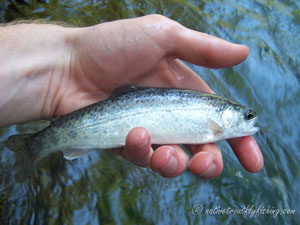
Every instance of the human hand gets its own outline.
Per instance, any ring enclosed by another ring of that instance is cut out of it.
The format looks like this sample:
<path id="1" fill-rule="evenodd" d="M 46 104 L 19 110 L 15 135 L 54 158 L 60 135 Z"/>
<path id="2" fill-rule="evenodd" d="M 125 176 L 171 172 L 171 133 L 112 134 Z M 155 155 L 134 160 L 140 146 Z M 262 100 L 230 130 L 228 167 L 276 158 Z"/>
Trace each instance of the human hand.
<path id="1" fill-rule="evenodd" d="M 79 52 L 75 52 L 79 61 L 75 61 L 71 80 L 67 81 L 65 90 L 72 90 L 75 86 L 77 90 L 68 95 L 64 92 L 61 96 L 61 102 L 55 113 L 59 114 L 74 110 L 77 103 L 76 108 L 108 97 L 116 87 L 133 84 L 143 86 L 151 86 L 174 87 L 192 89 L 208 92 L 213 92 L 202 79 L 178 60 L 179 59 L 202 66 L 213 68 L 227 67 L 240 63 L 248 56 L 248 47 L 231 44 L 222 40 L 205 34 L 190 30 L 169 19 L 159 16 L 152 16 L 112 22 L 98 25 L 82 31 L 86 35 L 81 35 Z M 111 151 L 117 153 L 139 166 L 150 166 L 154 171 L 158 171 L 163 177 L 174 177 L 179 175 L 189 166 L 191 172 L 205 178 L 213 178 L 219 175 L 223 168 L 223 163 L 220 149 L 215 144 L 195 145 L 187 146 L 193 155 L 190 161 L 188 156 L 179 145 L 171 145 L 161 146 L 154 151 L 151 147 L 151 136 L 145 128 L 135 128 L 128 135 L 125 148 Z M 243 166 L 250 172 L 257 172 L 262 168 L 263 160 L 261 153 L 255 141 L 251 136 L 229 140 L 230 144 Z M 75 95 L 86 96 L 82 102 L 76 102 L 79 98 Z M 71 97 L 75 101 L 70 101 Z"/>
<path id="2" fill-rule="evenodd" d="M 247 57 L 249 51 L 247 47 L 233 44 L 205 34 L 187 29 L 176 22 L 159 15 L 151 15 L 139 18 L 115 21 L 85 28 L 64 28 L 67 37 L 65 41 L 68 47 L 61 51 L 67 63 L 56 63 L 48 73 L 43 74 L 41 80 L 47 81 L 46 92 L 40 112 L 41 118 L 49 118 L 55 115 L 61 115 L 109 97 L 116 88 L 126 85 L 187 88 L 207 92 L 213 92 L 201 78 L 182 63 L 178 59 L 209 68 L 218 68 L 232 66 L 241 62 Z M 158 147 L 154 152 L 151 146 L 150 134 L 143 128 L 135 128 L 128 135 L 125 148 L 111 151 L 123 156 L 139 166 L 146 166 L 150 165 L 153 170 L 158 172 L 165 177 L 174 177 L 179 175 L 189 166 L 191 172 L 205 178 L 213 178 L 219 175 L 223 168 L 223 163 L 220 149 L 215 144 L 195 145 L 187 146 L 192 154 L 192 159 L 177 145 L 167 145 Z M 263 165 L 263 159 L 260 151 L 253 137 L 244 137 L 228 140 L 241 163 L 249 172 L 258 172 Z M 59 60 L 61 55 L 57 56 Z"/>

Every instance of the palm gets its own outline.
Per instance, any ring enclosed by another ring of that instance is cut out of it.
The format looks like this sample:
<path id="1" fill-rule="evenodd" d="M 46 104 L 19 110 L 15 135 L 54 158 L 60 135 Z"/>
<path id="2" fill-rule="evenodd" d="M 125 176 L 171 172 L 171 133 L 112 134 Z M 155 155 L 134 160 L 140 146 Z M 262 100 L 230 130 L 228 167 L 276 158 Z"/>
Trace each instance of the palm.
<path id="1" fill-rule="evenodd" d="M 163 19 L 160 17 L 145 17 L 138 19 L 126 20 L 102 24 L 81 30 L 80 46 L 75 51 L 75 56 L 71 62 L 68 79 L 61 84 L 61 100 L 56 110 L 55 114 L 63 114 L 74 110 L 108 97 L 116 88 L 126 85 L 133 84 L 143 86 L 164 86 L 196 89 L 204 91 L 211 91 L 204 81 L 181 63 L 174 59 L 178 58 L 199 57 L 199 62 L 194 59 L 186 59 L 197 64 L 213 67 L 223 66 L 224 60 L 209 62 L 209 54 L 206 61 L 201 60 L 200 52 L 191 53 L 187 56 L 183 53 L 177 52 L 177 39 L 182 38 L 182 45 L 184 45 L 185 37 L 173 38 L 178 36 L 178 31 L 184 31 L 185 28 L 173 21 Z M 240 62 L 243 58 L 239 57 L 232 60 L 226 64 L 231 65 Z M 224 48 L 234 49 L 223 41 L 220 41 Z M 204 42 L 211 41 L 208 37 Z M 194 45 L 192 41 L 189 45 Z"/>

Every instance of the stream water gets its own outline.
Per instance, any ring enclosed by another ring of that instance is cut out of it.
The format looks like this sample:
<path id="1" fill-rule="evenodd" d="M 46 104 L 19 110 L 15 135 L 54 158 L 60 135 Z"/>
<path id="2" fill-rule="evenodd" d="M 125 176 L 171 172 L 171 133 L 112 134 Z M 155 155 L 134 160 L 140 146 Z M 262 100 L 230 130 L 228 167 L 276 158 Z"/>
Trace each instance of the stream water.
<path id="1" fill-rule="evenodd" d="M 60 153 L 50 155 L 27 181 L 17 184 L 14 179 L 15 173 L 14 154 L 1 145 L 0 150 L 0 198 L 1 224 L 299 224 L 300 218 L 299 188 L 300 184 L 300 141 L 299 137 L 300 131 L 300 84 L 300 2 L 296 0 L 259 0 L 255 1 L 237 0 L 202 0 L 169 0 L 143 1 L 127 0 L 117 1 L 109 0 L 103 1 L 71 0 L 59 1 L 50 0 L 40 1 L 18 1 L 13 0 L 0 2 L 0 22 L 7 22 L 17 19 L 33 19 L 42 18 L 52 21 L 62 21 L 78 26 L 86 26 L 118 19 L 140 16 L 152 13 L 159 13 L 175 20 L 192 29 L 208 33 L 236 43 L 240 43 L 250 46 L 250 55 L 246 61 L 233 68 L 211 70 L 188 64 L 195 71 L 208 83 L 217 94 L 253 108 L 259 115 L 258 126 L 262 129 L 255 137 L 263 153 L 265 165 L 259 173 L 251 174 L 244 170 L 229 147 L 225 142 L 220 142 L 224 159 L 224 172 L 214 180 L 201 180 L 187 171 L 183 175 L 173 179 L 164 179 L 149 169 L 139 168 L 120 158 L 103 152 L 92 152 L 76 160 L 66 161 Z M 45 122 L 30 123 L 0 128 L 0 143 L 12 134 L 35 132 L 45 126 Z"/>

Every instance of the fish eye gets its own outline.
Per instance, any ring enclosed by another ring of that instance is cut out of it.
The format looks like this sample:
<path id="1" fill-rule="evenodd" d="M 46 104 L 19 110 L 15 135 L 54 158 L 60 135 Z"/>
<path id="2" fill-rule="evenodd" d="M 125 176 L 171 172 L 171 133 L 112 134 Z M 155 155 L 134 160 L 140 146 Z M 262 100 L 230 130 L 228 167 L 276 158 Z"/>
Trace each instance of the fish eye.
<path id="1" fill-rule="evenodd" d="M 244 118 L 247 120 L 251 120 L 251 119 L 255 118 L 256 114 L 255 112 L 250 109 L 247 109 L 244 113 Z"/>

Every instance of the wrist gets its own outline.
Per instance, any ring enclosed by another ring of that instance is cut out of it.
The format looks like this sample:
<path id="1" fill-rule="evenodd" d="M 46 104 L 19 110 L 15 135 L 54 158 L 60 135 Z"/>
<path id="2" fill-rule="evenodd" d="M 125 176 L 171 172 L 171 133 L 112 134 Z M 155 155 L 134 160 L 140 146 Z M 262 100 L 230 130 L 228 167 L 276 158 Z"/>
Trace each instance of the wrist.
<path id="1" fill-rule="evenodd" d="M 64 76 L 68 76 L 68 71 L 72 53 L 72 37 L 71 33 L 72 28 L 64 28 L 59 26 L 46 24 L 21 24 L 12 26 L 0 27 L 0 38 L 2 43 L 0 47 L 0 80 L 0 92 L 1 96 L 0 103 L 0 126 L 32 120 L 36 120 L 51 117 L 56 103 L 60 99 L 55 99 L 57 89 Z"/>

